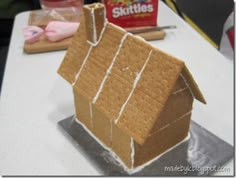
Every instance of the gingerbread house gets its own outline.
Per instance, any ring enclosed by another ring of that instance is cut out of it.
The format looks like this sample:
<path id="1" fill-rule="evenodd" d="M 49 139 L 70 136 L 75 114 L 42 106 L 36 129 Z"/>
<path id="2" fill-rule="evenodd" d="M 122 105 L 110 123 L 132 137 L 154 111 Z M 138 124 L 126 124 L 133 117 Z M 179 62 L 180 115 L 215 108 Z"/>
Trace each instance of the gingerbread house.
<path id="1" fill-rule="evenodd" d="M 177 59 L 152 46 L 144 40 L 127 32 L 123 29 L 107 21 L 104 14 L 104 6 L 101 4 L 84 5 L 84 17 L 77 32 L 74 37 L 70 46 L 60 67 L 58 73 L 72 85 L 74 94 L 74 102 L 76 110 L 76 117 L 79 123 L 81 123 L 97 138 L 117 155 L 128 168 L 134 168 L 148 162 L 175 145 L 181 141 L 187 136 L 189 129 L 192 107 L 194 98 L 205 104 L 206 102 L 204 98 L 192 76 L 183 61 Z"/>

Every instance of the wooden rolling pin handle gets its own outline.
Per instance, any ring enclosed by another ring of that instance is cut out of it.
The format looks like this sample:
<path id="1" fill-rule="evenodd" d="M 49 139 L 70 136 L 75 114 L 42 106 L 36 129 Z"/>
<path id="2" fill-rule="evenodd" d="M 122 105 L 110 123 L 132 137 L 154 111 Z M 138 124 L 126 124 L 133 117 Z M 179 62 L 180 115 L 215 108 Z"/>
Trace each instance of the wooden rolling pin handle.
<path id="1" fill-rule="evenodd" d="M 140 33 L 134 34 L 137 35 L 143 38 L 148 41 L 156 40 L 160 40 L 164 39 L 164 38 L 166 34 L 163 30 L 159 31 L 153 31 Z"/>

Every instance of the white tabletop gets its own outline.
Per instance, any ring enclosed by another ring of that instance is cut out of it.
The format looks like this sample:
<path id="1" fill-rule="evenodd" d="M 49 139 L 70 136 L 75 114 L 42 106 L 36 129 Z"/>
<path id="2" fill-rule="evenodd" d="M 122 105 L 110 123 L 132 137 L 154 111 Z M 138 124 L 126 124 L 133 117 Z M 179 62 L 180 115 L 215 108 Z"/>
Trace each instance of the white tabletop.
<path id="1" fill-rule="evenodd" d="M 57 74 L 57 70 L 64 56 L 66 51 L 29 55 L 23 53 L 23 45 L 24 41 L 22 33 L 22 29 L 27 23 L 29 12 L 25 12 L 16 16 L 7 60 L 1 96 L 0 109 L 0 175 L 90 175 L 98 175 L 99 173 L 74 145 L 66 138 L 58 127 L 57 122 L 73 114 L 74 110 L 73 98 L 71 86 Z M 208 104 L 204 105 L 195 101 L 192 119 L 233 146 L 233 62 L 228 60 L 200 36 L 190 27 L 160 1 L 158 24 L 162 26 L 167 25 L 176 25 L 178 29 L 168 31 L 165 40 L 152 42 L 153 45 L 185 61 L 206 98 Z M 225 166 L 230 168 L 230 172 L 224 174 L 233 174 L 233 160 Z"/>

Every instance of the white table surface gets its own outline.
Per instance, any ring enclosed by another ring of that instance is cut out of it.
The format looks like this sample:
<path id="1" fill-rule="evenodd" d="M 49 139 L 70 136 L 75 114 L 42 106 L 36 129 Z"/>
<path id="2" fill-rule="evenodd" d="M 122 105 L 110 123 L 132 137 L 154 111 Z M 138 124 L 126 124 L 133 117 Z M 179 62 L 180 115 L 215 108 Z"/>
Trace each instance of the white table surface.
<path id="1" fill-rule="evenodd" d="M 70 141 L 66 138 L 58 127 L 57 122 L 73 114 L 74 110 L 73 98 L 71 86 L 57 74 L 57 70 L 64 56 L 66 51 L 29 55 L 23 53 L 23 41 L 22 29 L 27 23 L 29 12 L 24 12 L 16 16 L 7 60 L 1 96 L 0 109 L 0 175 L 98 175 L 99 173 Z M 204 105 L 195 100 L 192 119 L 227 142 L 233 145 L 233 129 L 234 125 L 233 118 L 233 62 L 228 60 L 200 36 L 189 26 L 160 1 L 158 24 L 162 26 L 167 25 L 176 25 L 178 29 L 168 31 L 165 40 L 152 42 L 153 45 L 185 61 L 206 98 L 208 104 Z M 217 174 L 233 174 L 233 161 L 230 161 L 225 167 L 230 168 L 230 172 Z"/>

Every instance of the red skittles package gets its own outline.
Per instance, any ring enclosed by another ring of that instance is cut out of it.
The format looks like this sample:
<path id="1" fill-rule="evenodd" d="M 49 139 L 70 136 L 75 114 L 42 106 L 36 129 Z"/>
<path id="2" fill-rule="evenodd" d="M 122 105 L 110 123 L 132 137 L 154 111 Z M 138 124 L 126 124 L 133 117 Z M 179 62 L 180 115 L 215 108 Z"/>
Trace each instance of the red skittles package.
<path id="1" fill-rule="evenodd" d="M 104 0 L 104 1 L 106 8 L 107 15 L 108 21 L 113 23 L 122 27 L 134 27 L 153 26 L 157 26 L 157 18 L 158 0 Z"/>

